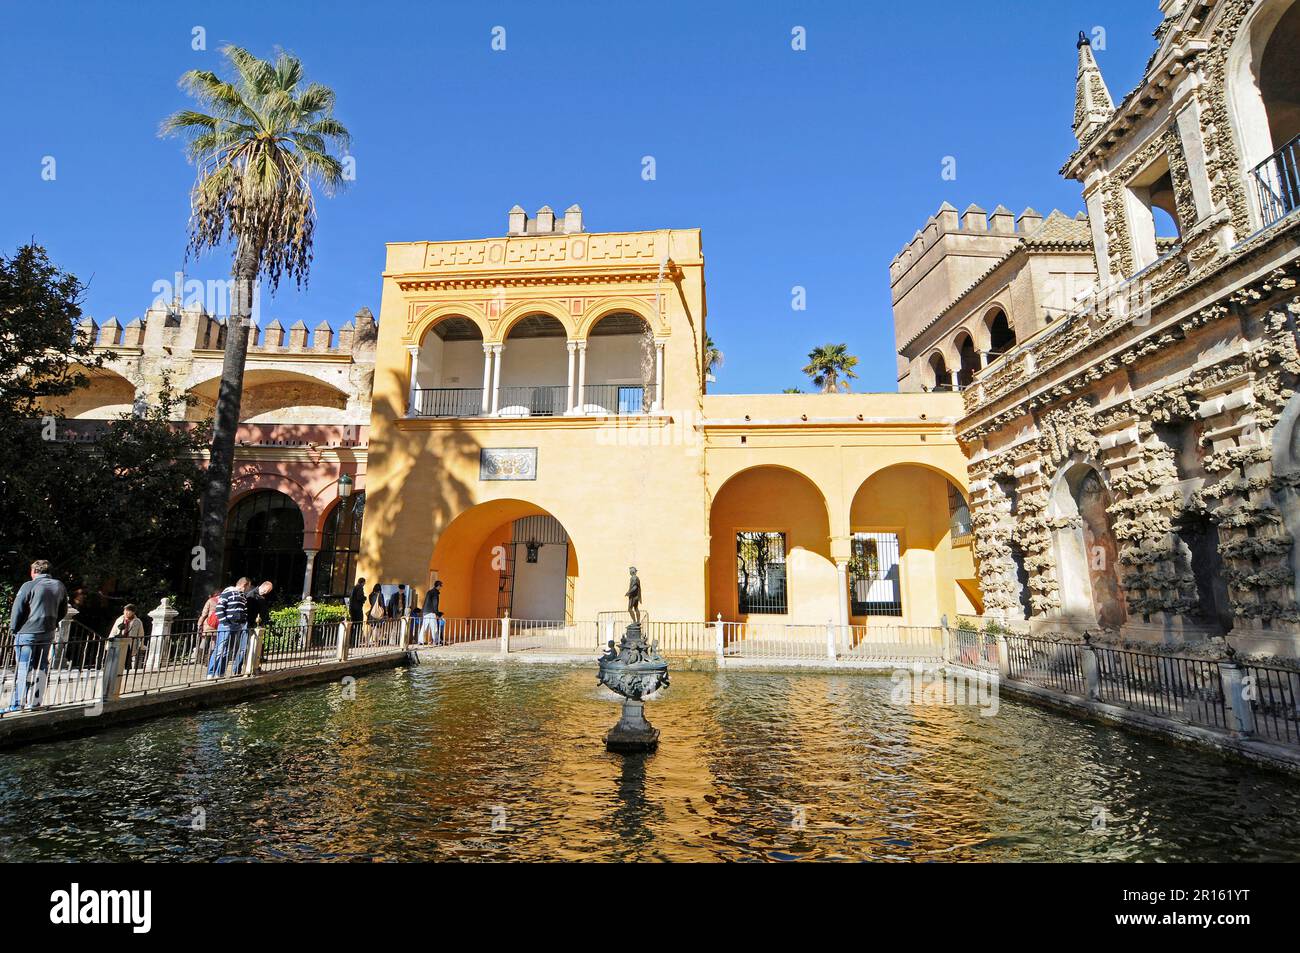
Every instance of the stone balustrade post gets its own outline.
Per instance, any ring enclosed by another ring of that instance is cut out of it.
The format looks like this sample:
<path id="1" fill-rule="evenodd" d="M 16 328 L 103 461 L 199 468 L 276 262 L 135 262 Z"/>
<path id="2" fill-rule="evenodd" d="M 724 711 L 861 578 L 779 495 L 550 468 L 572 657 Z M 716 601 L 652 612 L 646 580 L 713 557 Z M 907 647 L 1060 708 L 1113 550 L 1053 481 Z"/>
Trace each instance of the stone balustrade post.
<path id="1" fill-rule="evenodd" d="M 500 654 L 505 657 L 509 652 L 510 624 L 510 618 L 508 614 L 501 618 L 500 645 Z"/>
<path id="2" fill-rule="evenodd" d="M 71 624 L 79 613 L 75 607 L 69 606 L 66 615 L 59 623 L 50 652 L 48 667 L 50 671 L 57 671 L 62 665 L 71 634 Z"/>
<path id="3" fill-rule="evenodd" d="M 837 659 L 836 642 L 836 628 L 832 621 L 828 620 L 825 630 L 827 655 L 828 661 L 835 662 Z"/>
<path id="4" fill-rule="evenodd" d="M 172 629 L 179 612 L 169 605 L 169 600 L 165 596 L 153 611 L 149 613 L 152 624 L 144 668 L 148 671 L 158 671 L 169 656 Z"/>
<path id="5" fill-rule="evenodd" d="M 399 644 L 402 651 L 408 651 L 411 643 L 411 629 L 412 619 L 409 612 L 402 617 L 399 626 Z"/>
<path id="6" fill-rule="evenodd" d="M 126 646 L 122 640 L 110 639 L 104 643 L 104 654 L 101 665 L 102 671 L 99 696 L 102 702 L 114 701 L 121 696 Z"/>
<path id="7" fill-rule="evenodd" d="M 1009 643 L 1006 634 L 1000 632 L 996 634 L 996 639 L 998 655 L 998 664 L 999 674 L 1001 678 L 1006 679 L 1010 678 L 1009 650 Z"/>
<path id="8" fill-rule="evenodd" d="M 249 633 L 249 645 L 245 663 L 245 670 L 243 674 L 251 676 L 259 674 L 261 670 L 265 639 L 265 628 L 259 625 Z"/>
<path id="9" fill-rule="evenodd" d="M 1100 673 L 1096 652 L 1091 643 L 1091 634 L 1085 633 L 1083 637 L 1084 641 L 1080 651 L 1082 672 L 1084 677 L 1087 698 L 1091 700 L 1100 700 L 1101 696 Z"/>
<path id="10" fill-rule="evenodd" d="M 948 618 L 945 612 L 941 617 L 940 623 L 942 647 L 941 648 L 942 659 L 945 664 L 951 664 L 954 659 L 952 632 L 949 626 Z"/>
<path id="11" fill-rule="evenodd" d="M 342 662 L 348 660 L 349 638 L 348 624 L 342 620 L 339 624 L 337 636 L 337 661 Z"/>
<path id="12" fill-rule="evenodd" d="M 299 603 L 300 629 L 298 647 L 300 651 L 305 650 L 310 643 L 312 630 L 314 624 L 315 602 L 309 594 Z"/>
<path id="13" fill-rule="evenodd" d="M 725 628 L 721 613 L 717 613 L 715 622 L 713 623 L 715 644 L 715 651 L 717 660 L 721 663 L 725 655 Z"/>
<path id="14" fill-rule="evenodd" d="M 1237 736 L 1248 737 L 1255 734 L 1255 720 L 1252 702 L 1255 687 L 1246 681 L 1246 670 L 1235 658 L 1235 650 L 1229 649 L 1228 658 L 1219 661 L 1218 666 L 1229 729 Z"/>

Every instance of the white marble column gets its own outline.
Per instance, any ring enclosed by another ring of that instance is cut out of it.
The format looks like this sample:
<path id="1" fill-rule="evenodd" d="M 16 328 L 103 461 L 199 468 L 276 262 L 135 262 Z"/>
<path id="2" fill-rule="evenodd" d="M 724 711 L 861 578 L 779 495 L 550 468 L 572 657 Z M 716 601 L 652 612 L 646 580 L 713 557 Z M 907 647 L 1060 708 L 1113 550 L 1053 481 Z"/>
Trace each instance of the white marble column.
<path id="1" fill-rule="evenodd" d="M 411 344 L 408 348 L 409 358 L 409 382 L 408 405 L 408 416 L 417 416 L 417 373 L 420 348 Z"/>
<path id="2" fill-rule="evenodd" d="M 575 389 L 575 355 L 577 342 L 571 340 L 566 342 L 566 346 L 568 354 L 567 385 L 567 393 L 566 414 L 574 413 Z"/>
<path id="3" fill-rule="evenodd" d="M 664 355 L 666 342 L 662 340 L 655 340 L 655 390 L 651 409 L 653 413 L 660 413 L 664 405 L 663 399 L 664 379 Z"/>
<path id="4" fill-rule="evenodd" d="M 504 347 L 504 344 L 494 344 L 492 346 L 495 357 L 493 369 L 492 382 L 491 414 L 496 415 L 499 411 L 500 386 Z"/>
<path id="5" fill-rule="evenodd" d="M 585 393 L 586 354 L 587 342 L 583 340 L 576 342 L 578 357 L 577 398 L 577 412 L 582 414 L 587 403 Z"/>
<path id="6" fill-rule="evenodd" d="M 959 381 L 960 377 L 958 371 L 952 371 L 950 374 L 951 386 L 952 390 L 956 391 L 961 390 Z"/>
<path id="7" fill-rule="evenodd" d="M 491 382 L 492 378 L 493 354 L 492 345 L 484 343 L 483 348 L 484 357 L 481 412 L 485 416 L 489 411 L 492 388 Z"/>
<path id="8" fill-rule="evenodd" d="M 306 561 L 306 565 L 303 583 L 302 599 L 307 599 L 311 597 L 311 593 L 313 577 L 314 565 L 318 550 L 312 549 L 305 549 Z M 338 505 L 345 505 L 341 503 Z"/>

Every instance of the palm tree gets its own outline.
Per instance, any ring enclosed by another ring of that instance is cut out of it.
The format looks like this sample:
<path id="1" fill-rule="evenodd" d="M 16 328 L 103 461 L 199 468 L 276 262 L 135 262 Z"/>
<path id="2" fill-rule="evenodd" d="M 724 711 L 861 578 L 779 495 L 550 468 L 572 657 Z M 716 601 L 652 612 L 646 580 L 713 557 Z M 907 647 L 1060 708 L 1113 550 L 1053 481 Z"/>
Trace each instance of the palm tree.
<path id="1" fill-rule="evenodd" d="M 178 135 L 187 139 L 186 156 L 198 169 L 191 197 L 188 250 L 196 255 L 231 241 L 235 243 L 232 304 L 202 507 L 200 538 L 202 559 L 195 563 L 194 598 L 200 603 L 223 576 L 224 536 L 254 288 L 264 275 L 273 293 L 285 274 L 303 287 L 311 264 L 315 214 L 314 184 L 330 195 L 343 184 L 343 163 L 329 152 L 332 144 L 346 149 L 350 139 L 347 129 L 333 116 L 335 93 L 325 85 L 304 82 L 301 60 L 281 51 L 273 64 L 233 45 L 222 49 L 235 74 L 230 82 L 207 70 L 188 70 L 179 81 L 205 111 L 180 110 L 163 121 L 159 135 Z"/>
<path id="2" fill-rule="evenodd" d="M 725 357 L 711 337 L 706 332 L 704 344 L 704 365 L 706 377 L 714 375 L 716 370 L 723 366 Z"/>
<path id="3" fill-rule="evenodd" d="M 853 369 L 858 363 L 858 358 L 848 353 L 846 344 L 826 344 L 813 349 L 808 356 L 809 362 L 802 370 L 823 393 L 834 393 L 850 390 L 849 380 L 858 377 Z"/>

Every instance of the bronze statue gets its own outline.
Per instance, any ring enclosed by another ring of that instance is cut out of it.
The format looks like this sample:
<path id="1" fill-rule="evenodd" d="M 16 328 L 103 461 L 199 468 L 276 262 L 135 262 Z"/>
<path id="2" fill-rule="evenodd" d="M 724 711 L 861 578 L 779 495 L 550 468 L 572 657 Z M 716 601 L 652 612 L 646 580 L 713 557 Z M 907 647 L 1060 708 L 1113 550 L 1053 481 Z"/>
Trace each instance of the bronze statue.
<path id="1" fill-rule="evenodd" d="M 633 624 L 640 625 L 640 613 L 639 608 L 642 597 L 641 583 L 637 575 L 636 567 L 630 567 L 630 575 L 629 586 L 626 596 L 628 600 L 628 610 Z"/>

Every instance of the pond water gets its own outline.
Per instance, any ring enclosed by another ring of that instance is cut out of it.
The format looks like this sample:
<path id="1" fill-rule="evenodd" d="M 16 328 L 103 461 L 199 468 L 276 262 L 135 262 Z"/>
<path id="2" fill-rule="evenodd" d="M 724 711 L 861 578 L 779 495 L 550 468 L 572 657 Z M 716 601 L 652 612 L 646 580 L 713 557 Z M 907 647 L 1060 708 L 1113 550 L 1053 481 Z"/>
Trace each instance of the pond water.
<path id="1" fill-rule="evenodd" d="M 1300 790 L 1288 778 L 1004 700 L 993 718 L 972 707 L 901 707 L 891 703 L 889 679 L 856 675 L 677 672 L 663 698 L 647 703 L 647 715 L 663 733 L 657 754 L 627 757 L 606 753 L 601 736 L 617 720 L 617 702 L 597 684 L 592 669 L 429 663 L 337 684 L 302 689 L 221 709 L 171 717 L 0 754 L 0 860 L 221 860 L 616 860 L 1291 860 L 1300 854 Z"/>

